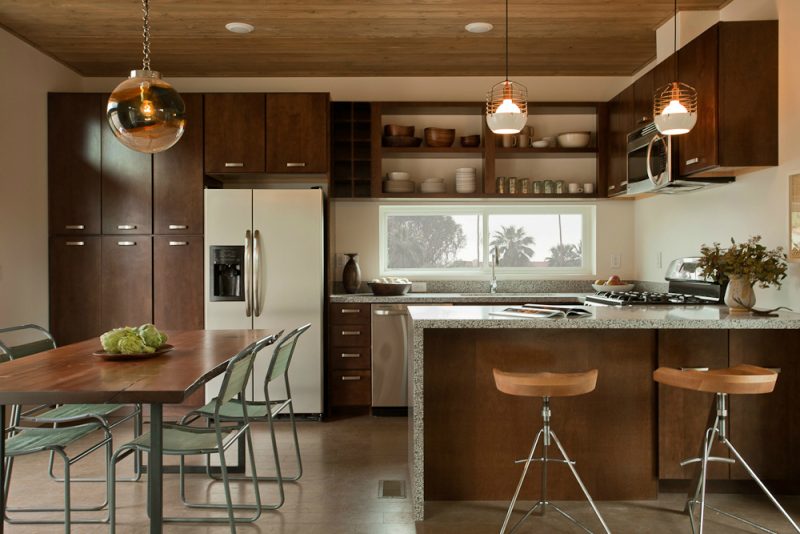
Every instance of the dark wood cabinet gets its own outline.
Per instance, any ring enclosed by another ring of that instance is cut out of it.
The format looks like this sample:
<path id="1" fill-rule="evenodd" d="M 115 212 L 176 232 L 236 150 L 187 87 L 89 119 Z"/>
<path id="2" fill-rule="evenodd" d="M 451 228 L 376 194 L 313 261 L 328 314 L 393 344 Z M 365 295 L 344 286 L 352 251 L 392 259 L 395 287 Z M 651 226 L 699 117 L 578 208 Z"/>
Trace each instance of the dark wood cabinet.
<path id="1" fill-rule="evenodd" d="M 371 304 L 330 304 L 329 312 L 328 378 L 327 382 L 329 407 L 333 409 L 344 407 L 369 407 L 371 402 Z"/>
<path id="2" fill-rule="evenodd" d="M 204 135 L 205 172 L 210 174 L 219 173 L 242 173 L 265 172 L 265 155 L 266 147 L 265 140 L 266 128 L 265 95 L 261 93 L 210 93 L 204 95 Z"/>
<path id="3" fill-rule="evenodd" d="M 106 125 L 102 130 L 102 161 L 101 165 L 102 185 L 102 234 L 152 234 L 152 155 L 135 151 L 128 148 L 118 141 L 110 128 Z"/>
<path id="4" fill-rule="evenodd" d="M 103 332 L 101 324 L 100 288 L 101 268 L 101 247 L 100 236 L 55 236 L 50 238 L 49 273 L 49 305 L 50 329 L 58 345 L 63 345 L 88 339 L 99 335 Z"/>
<path id="5" fill-rule="evenodd" d="M 153 285 L 154 323 L 164 329 L 200 329 L 204 328 L 203 303 L 204 293 L 203 278 L 204 274 L 203 263 L 203 236 L 155 236 L 153 247 Z"/>
<path id="6" fill-rule="evenodd" d="M 633 85 L 634 93 L 634 106 L 633 111 L 634 127 L 642 126 L 653 121 L 654 74 L 652 69 L 636 80 Z"/>
<path id="7" fill-rule="evenodd" d="M 328 147 L 329 113 L 329 95 L 325 93 L 271 93 L 266 95 L 266 161 L 267 173 L 327 173 L 329 165 Z"/>
<path id="8" fill-rule="evenodd" d="M 203 233 L 203 100 L 202 94 L 182 94 L 186 108 L 187 121 L 184 133 L 178 143 L 166 151 L 154 154 L 153 159 L 153 225 L 155 234 L 191 234 L 198 235 Z"/>
<path id="9" fill-rule="evenodd" d="M 652 73 L 653 95 L 654 97 L 656 91 L 665 88 L 667 85 L 676 80 L 677 76 L 675 69 L 675 55 L 673 54 L 656 65 L 650 72 Z"/>
<path id="10" fill-rule="evenodd" d="M 750 21 L 746 22 L 722 22 L 706 31 L 679 51 L 679 80 L 695 88 L 698 93 L 697 123 L 692 131 L 679 137 L 679 168 L 681 176 L 702 176 L 706 173 L 737 175 L 748 168 L 778 165 L 778 21 Z"/>
<path id="11" fill-rule="evenodd" d="M 614 196 L 625 192 L 627 184 L 627 136 L 633 130 L 635 121 L 634 116 L 634 86 L 630 86 L 609 102 L 608 111 L 609 117 L 608 155 L 607 196 Z"/>
<path id="12" fill-rule="evenodd" d="M 123 235 L 123 236 L 102 236 L 101 257 L 100 297 L 101 303 L 101 332 L 122 326 L 137 326 L 141 324 L 153 322 L 152 261 L 152 238 L 148 236 Z"/>
<path id="13" fill-rule="evenodd" d="M 102 120 L 101 96 L 96 94 L 60 93 L 49 93 L 48 98 L 48 166 L 49 228 L 51 234 L 99 234 L 101 229 L 101 129 L 107 130 Z"/>

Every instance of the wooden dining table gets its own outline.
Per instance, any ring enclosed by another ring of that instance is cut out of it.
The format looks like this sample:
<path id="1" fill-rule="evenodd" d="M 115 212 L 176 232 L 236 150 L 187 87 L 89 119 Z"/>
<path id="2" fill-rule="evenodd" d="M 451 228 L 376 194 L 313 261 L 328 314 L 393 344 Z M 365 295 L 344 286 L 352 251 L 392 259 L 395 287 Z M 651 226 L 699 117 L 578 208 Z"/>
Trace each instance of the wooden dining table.
<path id="1" fill-rule="evenodd" d="M 109 361 L 93 354 L 102 348 L 97 338 L 61 347 L 0 364 L 0 421 L 5 421 L 6 406 L 15 404 L 140 403 L 150 405 L 151 452 L 147 464 L 148 477 L 150 533 L 162 533 L 163 518 L 162 476 L 163 472 L 162 443 L 163 404 L 182 403 L 208 380 L 224 372 L 229 359 L 254 342 L 273 333 L 265 330 L 194 330 L 167 332 L 173 350 L 151 358 Z M 0 458 L 5 457 L 5 433 L 0 433 Z M 5 496 L 0 492 L 0 518 L 5 512 Z M 0 482 L 4 477 L 4 462 L 0 462 Z M 0 519 L 1 534 L 5 523 Z"/>

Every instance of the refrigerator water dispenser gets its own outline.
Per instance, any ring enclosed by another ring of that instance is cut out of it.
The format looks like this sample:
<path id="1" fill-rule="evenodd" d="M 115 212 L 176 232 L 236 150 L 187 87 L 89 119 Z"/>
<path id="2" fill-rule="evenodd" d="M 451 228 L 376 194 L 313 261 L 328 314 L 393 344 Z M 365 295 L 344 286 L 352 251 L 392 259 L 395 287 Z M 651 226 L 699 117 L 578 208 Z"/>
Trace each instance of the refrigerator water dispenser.
<path id="1" fill-rule="evenodd" d="M 210 270 L 211 277 L 210 284 L 210 301 L 245 301 L 244 280 L 244 246 L 210 246 L 210 256 L 211 261 Z"/>

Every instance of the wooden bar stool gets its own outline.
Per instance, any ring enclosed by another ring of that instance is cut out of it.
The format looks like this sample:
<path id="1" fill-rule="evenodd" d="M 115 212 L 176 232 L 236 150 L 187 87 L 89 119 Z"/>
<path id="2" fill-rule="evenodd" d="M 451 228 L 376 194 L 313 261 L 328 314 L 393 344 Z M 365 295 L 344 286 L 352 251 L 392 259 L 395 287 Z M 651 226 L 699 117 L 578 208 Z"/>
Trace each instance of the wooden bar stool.
<path id="1" fill-rule="evenodd" d="M 739 463 L 789 522 L 796 532 L 800 533 L 800 528 L 788 514 L 745 461 L 727 437 L 727 398 L 729 394 L 760 394 L 771 393 L 774 389 L 778 375 L 775 371 L 751 365 L 739 365 L 728 368 L 709 370 L 687 369 L 683 370 L 662 367 L 653 372 L 653 379 L 660 384 L 696 391 L 715 393 L 717 414 L 713 425 L 706 430 L 702 448 L 702 457 L 681 461 L 681 467 L 698 461 L 701 465 L 699 479 L 693 495 L 687 499 L 687 509 L 689 513 L 692 532 L 703 533 L 705 507 L 769 533 L 773 531 L 736 515 L 720 510 L 705 503 L 707 468 L 709 462 Z M 735 459 L 709 456 L 715 438 L 732 452 Z M 699 530 L 695 526 L 694 507 L 699 504 L 700 509 L 699 516 Z"/>
<path id="2" fill-rule="evenodd" d="M 550 398 L 574 396 L 590 393 L 595 389 L 598 373 L 596 369 L 579 373 L 511 373 L 493 369 L 495 383 L 498 390 L 509 395 L 531 397 L 541 397 L 543 402 L 542 412 L 543 426 L 537 433 L 527 459 L 519 460 L 515 463 L 524 463 L 524 468 L 499 534 L 505 534 L 531 462 L 542 462 L 541 489 L 541 497 L 535 505 L 509 530 L 509 534 L 513 532 L 535 511 L 540 508 L 543 515 L 547 507 L 551 507 L 572 522 L 591 533 L 588 528 L 554 504 L 547 500 L 547 464 L 553 462 L 563 463 L 568 466 L 606 533 L 611 534 L 608 528 L 574 466 L 575 462 L 570 459 L 557 437 L 550 427 L 551 412 L 550 407 Z M 548 454 L 552 439 L 561 453 L 562 459 L 550 458 Z M 542 457 L 533 457 L 541 437 L 543 447 Z"/>

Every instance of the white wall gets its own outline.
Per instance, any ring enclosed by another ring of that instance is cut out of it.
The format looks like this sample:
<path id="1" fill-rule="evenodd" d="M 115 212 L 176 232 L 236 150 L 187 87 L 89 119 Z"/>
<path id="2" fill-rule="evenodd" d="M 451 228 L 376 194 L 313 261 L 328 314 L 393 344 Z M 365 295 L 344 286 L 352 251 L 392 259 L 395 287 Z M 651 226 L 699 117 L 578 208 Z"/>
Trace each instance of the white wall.
<path id="1" fill-rule="evenodd" d="M 779 43 L 779 166 L 739 177 L 734 184 L 684 195 L 655 197 L 635 202 L 635 240 L 637 277 L 644 280 L 661 280 L 664 270 L 656 266 L 656 254 L 662 251 L 664 259 L 696 254 L 702 244 L 717 241 L 725 243 L 732 237 L 739 241 L 754 235 L 761 235 L 767 247 L 788 246 L 788 176 L 800 172 L 800 66 L 795 54 L 800 48 L 800 3 L 796 0 L 735 0 L 720 12 L 720 20 L 768 19 L 777 14 L 780 26 Z M 800 270 L 797 264 L 792 264 L 783 290 L 758 290 L 759 305 L 788 305 L 800 311 Z"/>
<path id="2" fill-rule="evenodd" d="M 47 91 L 81 91 L 81 78 L 77 74 L 0 28 L 0 70 L 3 80 L 0 84 L 0 116 L 2 120 L 0 131 L 0 278 L 0 326 L 31 322 L 48 325 L 48 289 L 47 142 Z"/>

